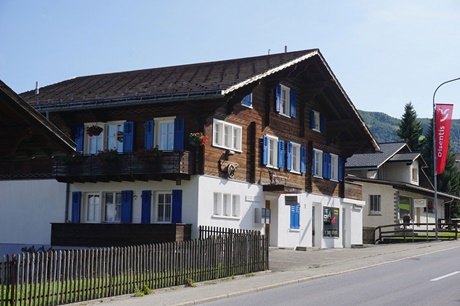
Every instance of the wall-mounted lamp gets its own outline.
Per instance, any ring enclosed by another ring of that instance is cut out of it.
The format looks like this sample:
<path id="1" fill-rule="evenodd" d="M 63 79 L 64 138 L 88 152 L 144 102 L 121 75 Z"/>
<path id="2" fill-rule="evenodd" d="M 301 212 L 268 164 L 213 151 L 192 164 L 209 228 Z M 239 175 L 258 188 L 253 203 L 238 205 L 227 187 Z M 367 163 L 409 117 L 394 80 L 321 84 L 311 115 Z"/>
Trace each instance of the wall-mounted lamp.
<path id="1" fill-rule="evenodd" d="M 136 200 L 137 200 L 138 197 L 135 193 L 133 197 L 135 201 Z"/>

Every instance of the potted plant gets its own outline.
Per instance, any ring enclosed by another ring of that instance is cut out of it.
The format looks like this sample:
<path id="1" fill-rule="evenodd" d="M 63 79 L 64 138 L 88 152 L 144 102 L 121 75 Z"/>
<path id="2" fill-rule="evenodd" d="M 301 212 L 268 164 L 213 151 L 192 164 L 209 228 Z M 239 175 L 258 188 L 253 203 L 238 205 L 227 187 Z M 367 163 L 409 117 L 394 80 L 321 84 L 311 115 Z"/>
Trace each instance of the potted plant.
<path id="1" fill-rule="evenodd" d="M 161 152 L 157 146 L 147 149 L 144 149 L 140 151 L 136 151 L 135 154 L 135 155 L 139 160 L 144 162 L 148 161 L 152 161 L 161 156 Z"/>
<path id="2" fill-rule="evenodd" d="M 195 133 L 190 133 L 189 138 L 190 144 L 194 146 L 204 146 L 206 142 L 206 138 L 202 132 L 193 132 Z"/>
<path id="3" fill-rule="evenodd" d="M 109 161 L 118 160 L 120 156 L 116 148 L 113 149 L 103 150 L 99 150 L 97 154 L 96 155 L 97 160 L 101 162 L 105 162 Z"/>
<path id="4" fill-rule="evenodd" d="M 80 153 L 75 153 L 71 155 L 67 155 L 60 157 L 60 161 L 61 160 L 66 163 L 79 163 L 83 161 L 83 155 Z"/>
<path id="5" fill-rule="evenodd" d="M 99 136 L 103 129 L 101 126 L 95 125 L 91 125 L 86 128 L 86 132 L 90 137 L 95 136 Z"/>

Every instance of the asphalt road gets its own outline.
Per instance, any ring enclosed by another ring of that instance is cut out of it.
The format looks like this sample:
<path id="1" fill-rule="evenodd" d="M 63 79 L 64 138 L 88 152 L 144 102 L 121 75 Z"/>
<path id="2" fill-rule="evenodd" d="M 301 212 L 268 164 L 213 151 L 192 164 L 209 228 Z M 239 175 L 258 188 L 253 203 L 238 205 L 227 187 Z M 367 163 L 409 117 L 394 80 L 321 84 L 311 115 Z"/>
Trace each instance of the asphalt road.
<path id="1" fill-rule="evenodd" d="M 460 305 L 460 248 L 410 258 L 364 269 L 360 269 L 346 274 L 339 274 L 323 278 L 319 278 L 296 284 L 229 298 L 204 304 L 202 305 L 217 306 L 243 305 L 260 306 L 280 305 L 287 306 L 322 305 L 337 305 L 346 306 L 369 305 L 373 306 L 382 305 Z"/>

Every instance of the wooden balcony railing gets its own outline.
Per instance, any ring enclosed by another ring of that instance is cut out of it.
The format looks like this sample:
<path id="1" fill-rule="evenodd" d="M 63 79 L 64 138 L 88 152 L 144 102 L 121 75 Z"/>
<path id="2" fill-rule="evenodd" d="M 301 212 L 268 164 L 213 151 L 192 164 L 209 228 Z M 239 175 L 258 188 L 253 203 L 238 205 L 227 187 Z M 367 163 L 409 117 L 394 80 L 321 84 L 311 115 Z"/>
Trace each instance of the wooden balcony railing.
<path id="1" fill-rule="evenodd" d="M 71 160 L 65 160 L 58 158 L 54 159 L 53 168 L 54 177 L 60 182 L 74 183 L 75 182 L 89 182 L 130 181 L 139 180 L 144 181 L 170 179 L 168 180 L 190 179 L 190 175 L 195 174 L 195 169 L 194 154 L 188 151 L 162 152 L 161 156 L 152 161 L 142 161 L 134 154 L 119 154 L 116 159 L 101 161 L 97 155 L 90 155 Z"/>

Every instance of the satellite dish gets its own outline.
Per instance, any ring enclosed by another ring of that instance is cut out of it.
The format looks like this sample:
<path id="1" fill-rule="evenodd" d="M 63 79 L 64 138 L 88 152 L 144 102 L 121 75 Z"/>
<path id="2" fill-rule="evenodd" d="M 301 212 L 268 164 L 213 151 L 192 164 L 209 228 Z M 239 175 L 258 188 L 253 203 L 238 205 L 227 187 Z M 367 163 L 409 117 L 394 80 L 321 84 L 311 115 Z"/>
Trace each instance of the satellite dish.
<path id="1" fill-rule="evenodd" d="M 227 175 L 229 178 L 233 178 L 234 175 L 236 170 L 235 166 L 231 164 L 230 163 L 227 167 Z"/>

